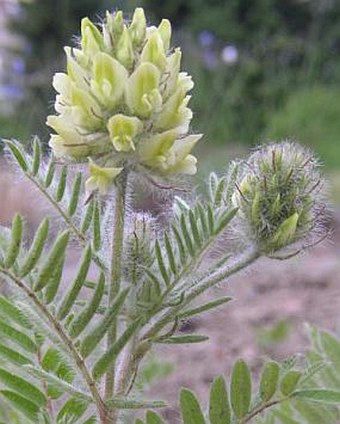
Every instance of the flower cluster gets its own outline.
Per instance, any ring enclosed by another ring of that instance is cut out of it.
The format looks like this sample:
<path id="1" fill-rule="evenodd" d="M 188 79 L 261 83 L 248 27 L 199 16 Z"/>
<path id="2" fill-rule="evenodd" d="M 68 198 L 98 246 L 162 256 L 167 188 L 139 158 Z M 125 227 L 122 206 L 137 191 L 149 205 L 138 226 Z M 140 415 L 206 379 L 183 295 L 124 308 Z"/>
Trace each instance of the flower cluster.
<path id="1" fill-rule="evenodd" d="M 196 158 L 189 153 L 202 135 L 188 135 L 192 112 L 188 106 L 190 98 L 187 94 L 193 87 L 192 79 L 186 72 L 180 72 L 181 52 L 179 48 L 170 51 L 171 27 L 169 21 L 164 18 L 158 27 L 147 27 L 143 9 L 137 8 L 130 23 L 125 23 L 121 10 L 113 14 L 108 12 L 100 30 L 88 18 L 82 19 L 80 48 L 65 47 L 67 59 L 67 73 L 56 73 L 52 84 L 57 92 L 55 107 L 57 115 L 48 116 L 47 123 L 57 133 L 51 135 L 50 144 L 54 153 L 58 157 L 80 161 L 90 160 L 90 179 L 87 188 L 98 189 L 105 194 L 116 176 L 124 169 L 137 171 L 146 170 L 157 175 L 170 175 L 175 173 L 192 174 L 196 173 Z"/>
<path id="2" fill-rule="evenodd" d="M 319 171 L 319 165 L 310 152 L 296 143 L 282 142 L 277 144 L 271 144 L 258 148 L 245 162 L 240 164 L 240 173 L 232 201 L 239 208 L 242 219 L 246 224 L 247 237 L 253 240 L 259 247 L 262 252 L 266 254 L 274 252 L 309 235 L 317 228 L 325 208 L 325 198 L 324 181 Z"/>

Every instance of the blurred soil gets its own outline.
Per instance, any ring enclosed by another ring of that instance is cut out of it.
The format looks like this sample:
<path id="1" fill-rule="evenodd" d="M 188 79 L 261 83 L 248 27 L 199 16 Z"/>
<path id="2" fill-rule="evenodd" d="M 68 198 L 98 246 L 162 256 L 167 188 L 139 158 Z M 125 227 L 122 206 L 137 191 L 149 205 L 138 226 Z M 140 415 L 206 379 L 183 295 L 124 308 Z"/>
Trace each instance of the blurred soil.
<path id="1" fill-rule="evenodd" d="M 230 279 L 228 283 L 215 290 L 214 296 L 228 295 L 233 297 L 233 301 L 197 319 L 193 319 L 182 324 L 181 331 L 185 333 L 193 332 L 208 335 L 210 339 L 204 343 L 187 346 L 161 346 L 154 354 L 163 360 L 174 364 L 174 371 L 151 388 L 149 392 L 150 398 L 165 399 L 171 406 L 163 412 L 171 424 L 179 423 L 176 407 L 179 389 L 184 386 L 195 390 L 201 399 L 208 400 L 208 388 L 215 375 L 223 374 L 228 376 L 233 363 L 237 357 L 242 357 L 249 362 L 253 371 L 257 372 L 260 368 L 264 357 L 268 356 L 280 360 L 291 354 L 302 353 L 307 349 L 308 343 L 304 323 L 309 322 L 335 331 L 340 328 L 340 238 L 334 237 L 334 241 L 328 241 L 312 249 L 308 254 L 302 255 L 288 261 L 280 261 L 261 259 L 249 269 Z M 48 209 L 38 194 L 22 181 L 15 183 L 13 178 L 4 169 L 3 163 L 0 162 L 0 224 L 9 224 L 14 211 L 19 211 L 27 217 L 28 226 L 34 228 Z M 258 332 L 271 331 L 282 319 L 289 332 L 280 342 L 262 344 Z"/>
<path id="2" fill-rule="evenodd" d="M 172 374 L 160 382 L 151 389 L 151 398 L 162 397 L 171 405 L 164 414 L 171 424 L 180 423 L 176 407 L 180 387 L 187 387 L 195 391 L 203 402 L 208 400 L 208 389 L 214 377 L 221 374 L 229 376 L 232 365 L 237 358 L 241 357 L 248 361 L 253 372 L 257 373 L 261 368 L 263 358 L 270 357 L 277 360 L 281 360 L 292 354 L 302 353 L 309 347 L 305 327 L 306 321 L 334 331 L 340 328 L 340 244 L 327 242 L 315 248 L 307 254 L 288 261 L 276 261 L 262 258 L 250 269 L 230 279 L 227 284 L 215 291 L 215 295 L 228 295 L 234 297 L 232 301 L 211 312 L 189 321 L 182 326 L 182 331 L 208 335 L 210 340 L 200 344 L 163 347 L 156 352 L 174 364 L 174 370 Z M 259 336 L 260 332 L 269 332 L 283 321 L 287 332 L 280 341 L 264 344 Z"/>

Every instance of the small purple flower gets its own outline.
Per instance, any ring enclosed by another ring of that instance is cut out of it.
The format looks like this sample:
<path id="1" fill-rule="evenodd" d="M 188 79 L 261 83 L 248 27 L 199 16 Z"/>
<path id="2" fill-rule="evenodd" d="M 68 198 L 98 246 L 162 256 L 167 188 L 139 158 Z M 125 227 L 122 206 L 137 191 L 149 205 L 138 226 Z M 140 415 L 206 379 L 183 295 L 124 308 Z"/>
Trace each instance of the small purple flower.
<path id="1" fill-rule="evenodd" d="M 215 39 L 214 34 L 207 30 L 204 30 L 198 35 L 198 39 L 199 43 L 203 48 L 207 48 L 211 47 L 214 43 Z"/>
<path id="2" fill-rule="evenodd" d="M 23 59 L 18 57 L 12 61 L 11 66 L 12 69 L 15 74 L 20 75 L 24 74 L 25 70 L 25 63 Z"/>
<path id="3" fill-rule="evenodd" d="M 236 63 L 238 61 L 239 55 L 238 49 L 234 46 L 232 45 L 228 45 L 224 47 L 221 53 L 221 58 L 223 62 L 227 65 L 232 65 Z"/>
<path id="4" fill-rule="evenodd" d="M 12 84 L 7 84 L 9 85 L 4 85 L 1 87 L 0 88 L 0 97 L 2 97 L 4 99 L 18 100 L 22 98 L 23 94 L 23 93 L 20 87 L 16 85 Z"/>

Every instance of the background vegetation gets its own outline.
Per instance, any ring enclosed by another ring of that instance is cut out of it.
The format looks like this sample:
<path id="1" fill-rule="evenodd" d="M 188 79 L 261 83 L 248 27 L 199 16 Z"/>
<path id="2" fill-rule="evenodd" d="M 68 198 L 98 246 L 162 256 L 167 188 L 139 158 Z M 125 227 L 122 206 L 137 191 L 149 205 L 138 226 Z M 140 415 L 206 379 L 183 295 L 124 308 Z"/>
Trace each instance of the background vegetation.
<path id="1" fill-rule="evenodd" d="M 291 0 L 283 2 L 279 0 L 214 0 L 207 2 L 200 0 L 175 0 L 163 2 L 155 2 L 151 0 L 127 1 L 62 0 L 57 2 L 50 0 L 33 0 L 21 4 L 20 12 L 11 17 L 9 27 L 12 34 L 16 33 L 21 40 L 14 52 L 14 66 L 21 58 L 20 76 L 11 71 L 11 84 L 17 84 L 22 92 L 14 113 L 3 112 L 1 119 L 2 135 L 15 136 L 26 139 L 33 133 L 38 133 L 45 141 L 48 136 L 44 123 L 53 99 L 51 88 L 51 76 L 58 69 L 62 69 L 62 47 L 70 42 L 72 35 L 79 33 L 79 21 L 82 16 L 95 17 L 106 8 L 123 8 L 128 14 L 137 5 L 144 5 L 151 20 L 157 22 L 166 15 L 173 24 L 178 44 L 183 45 L 185 68 L 193 75 L 197 88 L 191 104 L 195 112 L 194 128 L 204 132 L 210 143 L 222 146 L 236 144 L 253 145 L 264 139 L 293 137 L 311 145 L 331 169 L 340 166 L 340 154 L 336 135 L 340 132 L 338 84 L 340 79 L 340 3 L 335 0 Z M 2 102 L 12 102 L 10 98 Z"/>

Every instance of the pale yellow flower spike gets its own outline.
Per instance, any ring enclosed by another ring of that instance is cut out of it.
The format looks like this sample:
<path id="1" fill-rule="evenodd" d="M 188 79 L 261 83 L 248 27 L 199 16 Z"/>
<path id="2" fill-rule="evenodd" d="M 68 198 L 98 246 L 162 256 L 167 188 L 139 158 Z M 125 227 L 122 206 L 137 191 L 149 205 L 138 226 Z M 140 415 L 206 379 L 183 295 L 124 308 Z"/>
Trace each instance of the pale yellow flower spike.
<path id="1" fill-rule="evenodd" d="M 190 153 L 200 136 L 188 134 L 193 113 L 188 105 L 191 96 L 187 94 L 194 87 L 191 78 L 186 72 L 181 72 L 181 48 L 171 49 L 171 24 L 167 19 L 163 19 L 158 26 L 147 26 L 143 8 L 136 8 L 130 23 L 125 20 L 121 11 L 113 13 L 107 12 L 103 24 L 99 27 L 86 18 L 81 21 L 81 39 L 78 48 L 65 47 L 67 62 L 66 73 L 56 73 L 52 83 L 57 93 L 55 103 L 56 115 L 47 117 L 47 123 L 55 132 L 50 139 L 50 145 L 55 155 L 60 158 L 85 162 L 89 157 L 91 174 L 86 187 L 105 193 L 119 170 L 148 173 L 153 175 L 170 177 L 175 174 L 194 174 L 196 170 L 196 158 Z"/>

